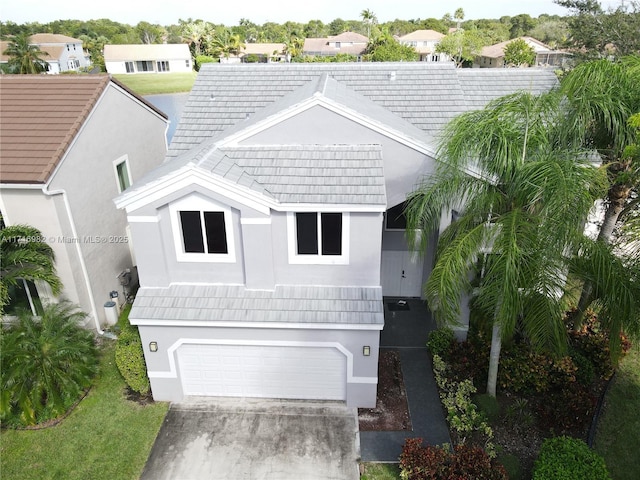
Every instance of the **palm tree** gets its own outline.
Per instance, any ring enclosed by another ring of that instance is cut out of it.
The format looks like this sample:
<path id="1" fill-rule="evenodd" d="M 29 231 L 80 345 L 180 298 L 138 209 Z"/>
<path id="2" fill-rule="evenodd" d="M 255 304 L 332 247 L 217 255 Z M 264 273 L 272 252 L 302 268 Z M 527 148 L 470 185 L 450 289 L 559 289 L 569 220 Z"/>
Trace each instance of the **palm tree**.
<path id="1" fill-rule="evenodd" d="M 19 286 L 23 280 L 31 281 L 40 280 L 48 283 L 55 295 L 60 293 L 62 286 L 55 269 L 55 256 L 52 248 L 44 240 L 42 233 L 36 228 L 26 225 L 15 225 L 0 229 L 0 315 L 9 301 L 9 286 Z"/>
<path id="2" fill-rule="evenodd" d="M 605 59 L 584 63 L 575 68 L 562 79 L 561 86 L 562 92 L 567 96 L 569 109 L 565 129 L 567 141 L 587 146 L 596 150 L 608 170 L 610 185 L 604 201 L 606 208 L 598 236 L 598 242 L 611 243 L 616 226 L 638 206 L 637 200 L 640 187 L 640 156 L 636 148 L 640 144 L 639 129 L 632 120 L 640 111 L 640 56 L 630 56 L 614 62 Z M 581 314 L 592 299 L 590 282 L 586 282 L 578 306 L 578 313 Z"/>
<path id="3" fill-rule="evenodd" d="M 215 32 L 210 39 L 210 48 L 214 56 L 223 56 L 228 59 L 232 55 L 238 55 L 245 47 L 245 45 L 238 34 L 234 34 L 228 29 L 225 28 Z"/>
<path id="4" fill-rule="evenodd" d="M 55 416 L 64 412 L 78 397 L 83 389 L 88 387 L 97 370 L 97 351 L 92 333 L 80 326 L 80 322 L 86 317 L 85 313 L 79 311 L 68 301 L 46 305 L 42 316 L 38 318 L 25 311 L 18 316 L 18 321 L 2 328 L 0 340 L 0 353 L 2 361 L 0 407 L 0 417 L 5 418 L 12 415 L 18 415 L 23 423 L 29 425 L 36 423 L 39 414 L 48 408 Z"/>
<path id="5" fill-rule="evenodd" d="M 409 196 L 407 210 L 409 242 L 413 244 L 416 228 L 428 233 L 438 228 L 443 211 L 460 210 L 460 216 L 441 234 L 436 263 L 424 289 L 430 307 L 440 324 L 455 324 L 460 316 L 460 296 L 471 290 L 472 278 L 475 271 L 477 285 L 473 291 L 474 305 L 493 321 L 487 392 L 495 397 L 501 340 L 512 337 L 517 328 L 525 333 L 534 346 L 562 352 L 566 341 L 563 318 L 566 307 L 562 300 L 565 252 L 572 252 L 586 216 L 604 182 L 602 171 L 588 167 L 586 152 L 564 148 L 552 130 L 559 107 L 558 97 L 550 94 L 536 96 L 522 92 L 495 100 L 482 110 L 466 113 L 454 119 L 445 129 L 439 152 L 440 161 L 434 177 L 423 184 Z M 430 235 L 424 234 L 420 237 L 425 241 Z"/>
<path id="6" fill-rule="evenodd" d="M 363 23 L 365 23 L 367 27 L 367 37 L 370 37 L 371 33 L 371 27 L 377 23 L 377 18 L 374 12 L 368 9 L 364 9 L 361 13 L 360 15 L 363 21 Z"/>
<path id="7" fill-rule="evenodd" d="M 48 71 L 48 65 L 46 61 L 42 59 L 42 55 L 47 55 L 47 52 L 41 51 L 38 46 L 29 44 L 29 34 L 22 34 L 14 37 L 9 43 L 7 48 L 2 54 L 9 56 L 8 64 L 10 72 L 20 74 L 38 74 Z"/>

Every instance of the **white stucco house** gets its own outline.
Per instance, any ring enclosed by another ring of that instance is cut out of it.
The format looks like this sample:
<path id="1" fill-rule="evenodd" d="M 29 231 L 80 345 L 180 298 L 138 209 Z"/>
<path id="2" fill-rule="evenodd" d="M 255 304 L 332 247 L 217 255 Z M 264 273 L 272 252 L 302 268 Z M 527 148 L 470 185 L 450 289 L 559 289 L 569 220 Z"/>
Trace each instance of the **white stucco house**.
<path id="1" fill-rule="evenodd" d="M 565 67 L 572 57 L 570 53 L 561 50 L 557 50 L 532 37 L 525 36 L 517 38 L 523 41 L 535 51 L 535 63 L 531 66 L 544 67 Z M 507 41 L 502 42 L 489 46 L 483 47 L 480 54 L 474 60 L 473 67 L 488 68 L 501 68 L 506 67 L 504 51 L 508 44 L 518 39 L 512 39 Z"/>
<path id="2" fill-rule="evenodd" d="M 421 297 L 421 286 L 432 269 L 433 248 L 422 257 L 406 244 L 402 204 L 422 177 L 434 171 L 436 135 L 456 114 L 485 105 L 490 99 L 522 89 L 544 92 L 557 82 L 549 70 L 486 70 L 456 69 L 449 63 L 410 62 L 253 65 L 203 64 L 185 107 L 165 163 L 115 199 L 116 205 L 127 212 L 141 284 L 130 314 L 131 323 L 139 326 L 154 399 L 176 401 L 188 396 L 233 396 L 341 400 L 354 407 L 375 406 L 380 332 L 384 326 L 384 297 Z M 443 225 L 447 224 L 451 212 L 444 212 Z"/>
<path id="3" fill-rule="evenodd" d="M 89 54 L 83 50 L 83 41 L 60 34 L 40 33 L 29 36 L 29 44 L 37 46 L 43 53 L 41 57 L 48 65 L 47 74 L 58 74 L 62 72 L 76 72 L 91 66 L 91 62 Z M 0 42 L 0 63 L 6 63 L 10 58 L 4 54 L 10 42 L 9 40 L 4 40 Z"/>
<path id="4" fill-rule="evenodd" d="M 112 199 L 149 171 L 161 164 L 166 154 L 167 146 L 165 134 L 168 122 L 167 117 L 150 104 L 107 75 L 0 75 L 0 211 L 6 225 L 26 224 L 37 228 L 55 253 L 57 273 L 63 284 L 62 296 L 79 305 L 89 316 L 87 327 L 101 331 L 108 319 L 104 306 L 111 298 L 111 292 L 117 291 L 120 303 L 125 293 L 118 277 L 124 270 L 135 268 L 125 214 L 114 207 Z M 47 284 L 24 282 L 24 288 L 15 292 L 16 296 L 25 296 L 32 309 L 39 300 L 55 301 Z"/>
<path id="5" fill-rule="evenodd" d="M 106 71 L 111 74 L 154 73 L 187 73 L 193 71 L 193 63 L 188 44 L 129 44 L 125 45 L 104 45 L 104 56 Z"/>
<path id="6" fill-rule="evenodd" d="M 398 41 L 402 44 L 413 47 L 419 54 L 420 61 L 435 62 L 449 60 L 448 55 L 436 51 L 437 46 L 445 35 L 439 32 L 432 30 L 417 30 L 403 36 L 398 37 Z"/>

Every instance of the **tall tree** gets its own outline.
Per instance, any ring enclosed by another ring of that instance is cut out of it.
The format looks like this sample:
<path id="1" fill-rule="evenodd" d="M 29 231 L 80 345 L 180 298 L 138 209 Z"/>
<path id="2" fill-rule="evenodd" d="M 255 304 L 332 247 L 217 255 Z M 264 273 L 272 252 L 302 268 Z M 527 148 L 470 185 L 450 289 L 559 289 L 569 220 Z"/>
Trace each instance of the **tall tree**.
<path id="1" fill-rule="evenodd" d="M 461 213 L 442 234 L 438 246 L 436 263 L 424 289 L 430 307 L 440 323 L 453 324 L 459 320 L 461 294 L 471 291 L 472 272 L 476 272 L 474 303 L 493 323 L 487 392 L 495 397 L 498 366 L 502 340 L 512 336 L 517 327 L 526 334 L 533 345 L 561 351 L 566 340 L 563 321 L 564 305 L 559 294 L 563 290 L 562 275 L 566 252 L 573 251 L 573 245 L 582 229 L 584 217 L 592 206 L 599 186 L 603 185 L 602 171 L 588 166 L 586 153 L 570 148 L 558 141 L 553 129 L 559 109 L 559 98 L 554 95 L 535 96 L 524 92 L 497 99 L 482 110 L 466 113 L 456 118 L 446 127 L 438 154 L 440 159 L 435 175 L 409 196 L 407 210 L 409 242 L 413 243 L 416 229 L 423 231 L 423 243 L 430 237 L 429 232 L 437 230 L 443 213 L 456 209 Z"/>
<path id="2" fill-rule="evenodd" d="M 447 54 L 455 63 L 457 67 L 461 67 L 466 62 L 472 61 L 480 52 L 482 47 L 486 45 L 486 39 L 476 30 L 464 30 L 460 29 L 447 35 L 440 41 L 436 47 L 436 52 Z"/>
<path id="3" fill-rule="evenodd" d="M 519 38 L 512 41 L 507 44 L 504 50 L 504 60 L 506 65 L 518 67 L 525 66 L 530 66 L 535 64 L 536 56 L 535 50 L 523 39 Z"/>
<path id="4" fill-rule="evenodd" d="M 561 88 L 567 98 L 568 116 L 564 131 L 569 141 L 595 149 L 608 171 L 610 186 L 604 200 L 604 214 L 597 240 L 604 243 L 610 243 L 625 214 L 638 209 L 637 199 L 640 189 L 640 157 L 637 150 L 639 143 L 639 130 L 635 125 L 634 118 L 640 111 L 640 56 L 629 56 L 614 62 L 606 59 L 583 63 L 571 71 L 562 79 Z M 591 300 L 591 288 L 588 281 L 583 290 L 579 304 L 579 312 L 583 311 Z"/>
<path id="5" fill-rule="evenodd" d="M 369 41 L 365 52 L 369 60 L 376 62 L 395 61 L 416 61 L 420 58 L 417 52 L 412 46 L 402 44 L 396 40 L 385 27 L 382 32 Z"/>
<path id="6" fill-rule="evenodd" d="M 364 24 L 366 25 L 367 31 L 367 37 L 371 36 L 371 27 L 377 23 L 377 18 L 374 12 L 369 9 L 364 9 L 360 15 Z"/>
<path id="7" fill-rule="evenodd" d="M 44 240 L 42 233 L 36 228 L 26 225 L 14 225 L 0 229 L 0 315 L 9 301 L 9 286 L 19 286 L 23 280 L 32 281 L 40 280 L 49 284 L 54 294 L 60 294 L 62 285 L 56 273 L 55 264 L 55 256 L 52 248 Z"/>
<path id="8" fill-rule="evenodd" d="M 25 74 L 38 74 L 48 71 L 48 64 L 42 57 L 48 53 L 43 51 L 38 47 L 40 46 L 29 44 L 29 34 L 23 33 L 12 38 L 3 54 L 9 56 L 8 65 L 10 73 Z"/>
<path id="9" fill-rule="evenodd" d="M 566 43 L 579 59 L 585 59 L 606 58 L 612 55 L 621 56 L 636 54 L 640 51 L 640 2 L 634 1 L 621 2 L 617 8 L 605 11 L 597 0 L 554 0 L 555 3 L 570 10 L 571 14 L 568 18 L 568 23 L 570 35 Z"/>

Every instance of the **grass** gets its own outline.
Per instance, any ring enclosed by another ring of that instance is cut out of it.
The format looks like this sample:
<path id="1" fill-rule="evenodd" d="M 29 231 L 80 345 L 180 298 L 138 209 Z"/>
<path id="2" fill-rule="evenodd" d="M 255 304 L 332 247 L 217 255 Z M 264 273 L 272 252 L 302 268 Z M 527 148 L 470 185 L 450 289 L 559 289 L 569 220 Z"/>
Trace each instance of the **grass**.
<path id="1" fill-rule="evenodd" d="M 0 444 L 0 471 L 3 479 L 47 479 L 84 480 L 139 479 L 148 455 L 168 409 L 168 403 L 156 403 L 143 406 L 125 399 L 123 395 L 125 384 L 117 369 L 114 358 L 115 342 L 110 341 L 101 352 L 100 371 L 92 389 L 69 416 L 56 426 L 40 430 L 6 430 L 1 433 Z"/>
<path id="2" fill-rule="evenodd" d="M 359 480 L 399 480 L 400 478 L 399 464 L 381 463 L 363 463 L 362 466 L 363 472 Z"/>
<path id="3" fill-rule="evenodd" d="M 190 73 L 164 73 L 126 74 L 115 74 L 113 77 L 141 96 L 156 94 L 165 94 L 172 93 L 189 92 L 194 84 L 197 73 L 193 72 Z"/>
<path id="4" fill-rule="evenodd" d="M 614 480 L 634 480 L 638 478 L 638 453 L 640 449 L 640 394 L 640 345 L 636 344 L 622 362 L 606 396 L 603 416 L 600 418 L 594 446 L 595 450 L 604 457 L 608 468 Z"/>

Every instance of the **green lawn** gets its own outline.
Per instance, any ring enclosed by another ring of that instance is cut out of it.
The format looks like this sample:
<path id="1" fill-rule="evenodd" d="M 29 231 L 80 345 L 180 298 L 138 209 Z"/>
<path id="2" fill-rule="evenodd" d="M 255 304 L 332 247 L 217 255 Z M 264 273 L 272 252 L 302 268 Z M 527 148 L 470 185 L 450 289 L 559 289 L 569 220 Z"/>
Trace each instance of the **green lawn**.
<path id="1" fill-rule="evenodd" d="M 156 94 L 187 92 L 191 90 L 197 74 L 195 71 L 190 73 L 164 73 L 158 74 L 154 73 L 136 74 L 119 74 L 113 75 L 113 77 L 141 96 Z"/>
<path id="2" fill-rule="evenodd" d="M 125 384 L 118 371 L 114 361 L 115 342 L 111 342 L 104 348 L 101 357 L 100 372 L 93 388 L 68 417 L 56 426 L 40 430 L 6 430 L 1 433 L 0 444 L 0 475 L 3 480 L 42 479 L 87 480 L 138 479 L 140 475 L 168 408 L 168 403 L 159 403 L 143 406 L 125 399 L 123 395 Z"/>
<path id="3" fill-rule="evenodd" d="M 363 472 L 360 478 L 362 480 L 399 480 L 400 478 L 399 464 L 377 463 L 363 463 L 362 466 Z"/>
<path id="4" fill-rule="evenodd" d="M 604 457 L 608 468 L 614 480 L 636 480 L 640 471 L 638 464 L 638 454 L 640 448 L 640 345 L 636 344 L 622 362 L 611 385 L 606 398 L 604 413 L 600 419 L 594 445 L 596 451 Z"/>

